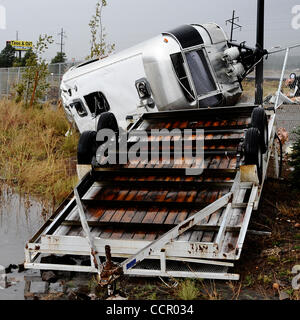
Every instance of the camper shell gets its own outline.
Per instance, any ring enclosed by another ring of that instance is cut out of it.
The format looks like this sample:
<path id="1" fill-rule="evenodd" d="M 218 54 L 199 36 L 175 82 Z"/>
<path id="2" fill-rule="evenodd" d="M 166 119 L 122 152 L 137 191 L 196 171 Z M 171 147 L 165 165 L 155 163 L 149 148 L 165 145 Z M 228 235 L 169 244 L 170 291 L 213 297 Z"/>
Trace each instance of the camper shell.
<path id="1" fill-rule="evenodd" d="M 96 130 L 99 116 L 102 112 L 110 111 L 114 113 L 120 126 L 126 129 L 128 123 L 126 119 L 149 111 L 153 112 L 158 111 L 190 109 L 196 108 L 232 105 L 236 104 L 242 92 L 241 81 L 253 63 L 248 64 L 241 60 L 243 47 L 230 44 L 222 28 L 214 23 L 185 25 L 168 32 L 164 32 L 157 36 L 133 47 L 105 58 L 88 61 L 73 67 L 63 76 L 61 85 L 63 105 L 69 120 L 74 122 L 81 133 L 88 130 Z"/>

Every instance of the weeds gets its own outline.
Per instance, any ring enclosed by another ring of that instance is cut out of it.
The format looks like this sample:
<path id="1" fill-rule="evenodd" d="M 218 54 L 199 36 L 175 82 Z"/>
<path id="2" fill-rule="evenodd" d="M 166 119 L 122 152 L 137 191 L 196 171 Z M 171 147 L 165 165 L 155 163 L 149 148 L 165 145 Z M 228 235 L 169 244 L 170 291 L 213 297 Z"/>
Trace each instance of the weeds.
<path id="1" fill-rule="evenodd" d="M 254 277 L 250 274 L 246 275 L 244 282 L 244 287 L 252 287 L 254 285 L 255 281 L 253 278 Z"/>
<path id="2" fill-rule="evenodd" d="M 177 290 L 177 296 L 182 300 L 194 300 L 198 297 L 200 293 L 198 288 L 196 286 L 195 281 L 191 280 L 192 279 L 188 279 L 181 282 L 180 283 Z"/>
<path id="3" fill-rule="evenodd" d="M 220 300 L 221 298 L 221 296 L 218 291 L 216 287 L 216 285 L 215 281 L 211 280 L 207 281 L 201 281 L 202 289 L 204 290 L 205 294 L 205 298 L 209 300 Z"/>
<path id="4" fill-rule="evenodd" d="M 0 142 L 1 146 L 0 153 L 0 177 L 19 192 L 30 193 L 31 195 L 40 196 L 55 203 L 61 201 L 71 190 L 76 182 L 76 176 L 74 172 L 74 162 L 70 159 L 76 154 L 78 135 L 74 132 L 72 136 L 65 137 L 65 133 L 69 130 L 69 125 L 61 108 L 54 109 L 48 104 L 31 108 L 27 108 L 21 104 L 17 104 L 8 100 L 2 100 L 0 103 L 0 111 L 2 115 L 0 122 Z"/>

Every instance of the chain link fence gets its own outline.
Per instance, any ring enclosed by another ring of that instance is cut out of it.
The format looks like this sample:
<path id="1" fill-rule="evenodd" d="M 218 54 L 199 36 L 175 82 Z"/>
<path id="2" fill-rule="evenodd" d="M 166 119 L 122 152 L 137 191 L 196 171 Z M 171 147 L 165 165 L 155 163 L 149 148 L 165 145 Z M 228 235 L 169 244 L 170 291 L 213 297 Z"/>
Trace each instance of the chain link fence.
<path id="1" fill-rule="evenodd" d="M 75 62 L 67 63 L 48 64 L 49 74 L 47 81 L 50 85 L 49 89 L 44 98 L 44 101 L 57 101 L 60 97 L 60 84 L 63 74 L 71 67 L 79 63 L 79 61 Z M 11 68 L 0 68 L 0 98 L 6 97 L 10 97 L 15 88 L 19 83 L 22 79 L 22 75 L 27 67 L 13 67 Z"/>

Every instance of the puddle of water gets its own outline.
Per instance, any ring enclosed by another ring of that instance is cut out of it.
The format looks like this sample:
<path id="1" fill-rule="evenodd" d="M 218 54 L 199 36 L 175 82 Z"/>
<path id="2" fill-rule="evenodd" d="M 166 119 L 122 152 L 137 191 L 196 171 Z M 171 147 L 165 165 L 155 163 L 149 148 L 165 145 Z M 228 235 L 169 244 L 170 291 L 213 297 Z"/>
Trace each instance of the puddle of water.
<path id="1" fill-rule="evenodd" d="M 22 264 L 24 261 L 24 250 L 26 242 L 32 237 L 45 222 L 47 217 L 45 212 L 50 212 L 50 209 L 45 210 L 44 205 L 30 198 L 26 198 L 12 192 L 10 188 L 4 185 L 0 187 L 1 192 L 0 203 L 0 265 L 6 267 L 12 264 Z M 24 299 L 24 275 L 33 274 L 37 272 L 28 271 L 23 275 L 18 273 L 8 274 L 8 280 L 12 282 L 12 286 L 7 289 L 3 290 L 0 289 L 0 299 Z"/>

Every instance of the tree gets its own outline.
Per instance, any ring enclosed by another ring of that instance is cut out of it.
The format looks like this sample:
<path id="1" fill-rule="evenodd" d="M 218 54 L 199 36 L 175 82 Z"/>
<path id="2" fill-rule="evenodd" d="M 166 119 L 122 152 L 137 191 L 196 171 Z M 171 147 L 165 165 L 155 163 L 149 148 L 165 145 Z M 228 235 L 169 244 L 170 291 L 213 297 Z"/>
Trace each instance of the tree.
<path id="1" fill-rule="evenodd" d="M 66 54 L 63 52 L 57 52 L 57 54 L 51 61 L 52 64 L 59 63 L 64 63 L 66 60 Z"/>
<path id="2" fill-rule="evenodd" d="M 102 58 L 112 53 L 115 49 L 115 44 L 110 44 L 106 43 L 106 39 L 107 34 L 105 32 L 105 27 L 103 26 L 102 17 L 103 10 L 107 5 L 107 0 L 99 0 L 96 5 L 96 10 L 95 15 L 93 15 L 89 23 L 91 34 L 91 46 L 90 55 L 86 58 L 89 59 L 98 58 Z"/>
<path id="3" fill-rule="evenodd" d="M 44 35 L 45 36 L 40 35 L 38 40 L 33 49 L 29 55 L 26 61 L 25 70 L 22 76 L 22 79 L 16 89 L 17 99 L 16 97 L 17 102 L 23 100 L 26 106 L 30 102 L 30 107 L 34 104 L 36 100 L 43 98 L 47 91 L 50 85 L 47 80 L 47 78 L 49 75 L 48 65 L 44 59 L 42 58 L 42 54 L 48 49 L 48 45 L 53 43 L 53 39 L 52 36 Z"/>
<path id="4" fill-rule="evenodd" d="M 295 188 L 300 189 L 300 127 L 298 127 L 298 128 L 295 133 L 296 133 L 296 142 L 293 144 L 291 158 L 289 162 L 289 163 L 294 169 L 291 173 L 291 177 L 292 183 Z"/>
<path id="5" fill-rule="evenodd" d="M 25 67 L 26 65 L 27 60 L 33 55 L 35 55 L 35 54 L 31 48 L 30 50 L 26 51 L 25 56 L 20 59 L 21 58 L 16 58 L 14 63 L 13 66 L 14 67 Z"/>
<path id="6" fill-rule="evenodd" d="M 15 49 L 9 44 L 7 44 L 5 48 L 1 51 L 0 56 L 0 66 L 1 68 L 5 68 L 12 67 L 15 60 Z"/>

